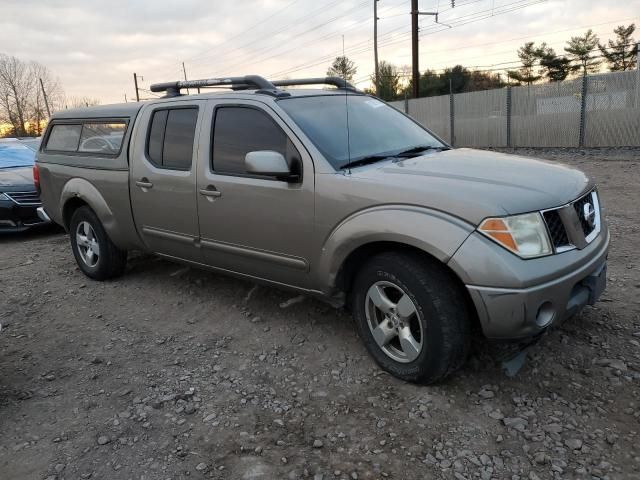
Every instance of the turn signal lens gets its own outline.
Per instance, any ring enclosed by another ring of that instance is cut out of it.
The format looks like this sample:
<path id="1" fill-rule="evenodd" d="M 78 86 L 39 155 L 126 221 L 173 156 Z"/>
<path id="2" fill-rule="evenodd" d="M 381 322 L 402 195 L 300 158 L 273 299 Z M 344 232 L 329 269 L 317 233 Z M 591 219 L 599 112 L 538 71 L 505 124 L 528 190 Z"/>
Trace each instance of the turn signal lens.
<path id="1" fill-rule="evenodd" d="M 499 244 L 523 258 L 532 258 L 552 254 L 552 249 L 544 222 L 540 213 L 527 213 L 529 214 L 518 215 L 510 217 L 485 219 L 478 228 L 479 231 Z"/>

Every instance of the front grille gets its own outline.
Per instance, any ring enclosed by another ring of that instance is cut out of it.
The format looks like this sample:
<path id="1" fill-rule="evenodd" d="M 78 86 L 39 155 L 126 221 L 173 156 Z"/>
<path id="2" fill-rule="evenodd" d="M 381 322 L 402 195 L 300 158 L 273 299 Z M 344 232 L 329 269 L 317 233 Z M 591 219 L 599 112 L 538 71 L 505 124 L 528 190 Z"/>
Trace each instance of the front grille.
<path id="1" fill-rule="evenodd" d="M 565 206 L 541 212 L 547 226 L 548 232 L 556 253 L 558 253 L 576 248 L 582 248 L 592 241 L 598 234 L 600 227 L 600 215 L 598 198 L 596 191 L 592 191 L 585 195 Z M 583 236 L 573 230 L 578 226 L 568 225 L 572 233 L 568 232 L 567 227 L 564 223 L 563 218 L 567 218 L 567 213 L 576 214 Z M 561 216 L 561 211 L 565 212 Z"/>
<path id="2" fill-rule="evenodd" d="M 553 246 L 557 249 L 570 245 L 566 230 L 559 214 L 557 210 L 549 210 L 542 213 L 547 226 Z"/>
<path id="3" fill-rule="evenodd" d="M 17 204 L 23 206 L 37 206 L 41 205 L 40 197 L 37 191 L 31 191 L 27 192 L 5 192 L 5 195 L 15 202 Z"/>
<path id="4" fill-rule="evenodd" d="M 585 236 L 586 237 L 593 232 L 596 227 L 595 222 L 593 222 L 590 224 L 585 213 L 585 206 L 590 206 L 593 210 L 595 217 L 595 207 L 593 199 L 593 193 L 589 193 L 573 203 L 573 207 L 576 212 Z"/>

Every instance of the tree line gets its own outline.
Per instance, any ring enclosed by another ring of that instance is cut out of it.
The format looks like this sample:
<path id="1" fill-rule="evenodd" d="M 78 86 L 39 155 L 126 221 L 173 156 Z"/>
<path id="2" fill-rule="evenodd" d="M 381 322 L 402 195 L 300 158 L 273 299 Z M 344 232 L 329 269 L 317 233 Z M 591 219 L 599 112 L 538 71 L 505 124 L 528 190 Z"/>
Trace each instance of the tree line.
<path id="1" fill-rule="evenodd" d="M 97 104 L 98 100 L 86 97 L 67 97 L 59 81 L 46 66 L 36 62 L 26 62 L 16 57 L 0 53 L 0 134 L 11 137 L 40 136 L 47 121 L 50 113 L 65 108 L 72 108 Z"/>
<path id="2" fill-rule="evenodd" d="M 638 58 L 638 46 L 633 36 L 636 27 L 633 23 L 627 26 L 621 25 L 614 30 L 615 38 L 603 44 L 597 36 L 590 28 L 584 35 L 571 37 L 566 43 L 563 54 L 559 54 L 544 42 L 538 45 L 534 42 L 528 42 L 518 49 L 517 53 L 521 66 L 515 70 L 506 70 L 506 75 L 493 71 L 472 70 L 460 65 L 445 69 L 440 73 L 429 69 L 421 73 L 419 79 L 419 93 L 421 97 L 499 88 L 509 85 L 528 85 L 544 81 L 553 82 L 562 81 L 573 76 L 599 72 L 605 62 L 610 71 L 623 71 L 636 69 Z M 379 62 L 378 78 L 373 74 L 370 79 L 373 86 L 365 91 L 388 101 L 401 99 L 411 95 L 413 86 L 409 67 L 400 68 L 386 61 Z M 345 56 L 336 58 L 327 71 L 327 75 L 336 75 L 352 81 L 357 71 L 356 64 Z"/>

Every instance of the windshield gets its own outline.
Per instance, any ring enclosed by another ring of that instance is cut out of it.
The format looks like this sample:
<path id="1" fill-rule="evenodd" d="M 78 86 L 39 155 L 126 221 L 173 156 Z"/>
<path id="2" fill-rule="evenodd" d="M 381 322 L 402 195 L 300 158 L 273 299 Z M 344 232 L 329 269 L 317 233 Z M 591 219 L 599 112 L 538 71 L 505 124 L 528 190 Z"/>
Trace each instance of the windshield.
<path id="1" fill-rule="evenodd" d="M 348 163 L 375 156 L 386 155 L 391 156 L 415 147 L 434 148 L 442 148 L 446 146 L 416 123 L 383 102 L 365 95 L 326 95 L 309 97 L 292 97 L 280 100 L 279 104 L 292 118 L 336 170 Z M 347 111 L 349 128 L 347 131 Z"/>
<path id="2" fill-rule="evenodd" d="M 17 141 L 13 141 L 9 142 L 0 142 L 0 169 L 16 167 L 26 167 L 33 166 L 35 162 L 35 150 L 31 149 Z"/>

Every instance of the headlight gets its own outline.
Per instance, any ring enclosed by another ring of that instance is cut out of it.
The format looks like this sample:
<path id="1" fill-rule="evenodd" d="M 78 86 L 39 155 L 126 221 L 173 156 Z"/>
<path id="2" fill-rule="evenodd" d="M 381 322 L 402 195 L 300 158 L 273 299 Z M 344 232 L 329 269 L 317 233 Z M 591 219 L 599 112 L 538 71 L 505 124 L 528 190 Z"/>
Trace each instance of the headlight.
<path id="1" fill-rule="evenodd" d="M 531 258 L 543 256 L 551 254 L 552 250 L 544 220 L 538 212 L 499 218 L 489 218 L 484 220 L 478 228 L 479 231 L 502 246 L 523 258 Z"/>
<path id="2" fill-rule="evenodd" d="M 5 194 L 0 192 L 0 201 L 8 201 L 9 199 Z"/>

